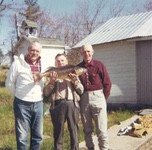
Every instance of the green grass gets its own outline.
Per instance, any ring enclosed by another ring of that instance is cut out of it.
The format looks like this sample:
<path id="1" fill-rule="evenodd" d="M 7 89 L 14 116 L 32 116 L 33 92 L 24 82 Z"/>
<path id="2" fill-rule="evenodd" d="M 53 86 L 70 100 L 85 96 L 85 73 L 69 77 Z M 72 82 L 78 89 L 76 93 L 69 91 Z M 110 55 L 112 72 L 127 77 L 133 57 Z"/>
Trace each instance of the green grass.
<path id="1" fill-rule="evenodd" d="M 13 103 L 13 98 L 9 91 L 4 87 L 4 82 L 6 75 L 7 71 L 1 71 L 1 69 L 0 68 L 0 72 L 4 72 L 0 74 L 0 123 L 0 150 L 16 150 L 16 144 L 15 135 L 14 122 Z M 53 129 L 50 116 L 45 116 L 44 114 L 44 130 L 43 135 L 44 133 L 44 139 L 43 141 L 41 150 L 53 150 Z M 122 110 L 120 109 L 116 111 L 112 111 L 108 112 L 108 127 L 110 127 L 116 124 L 118 124 L 122 121 L 127 119 L 134 115 L 134 112 L 132 112 L 128 110 Z M 64 150 L 70 150 L 70 145 L 69 134 L 66 123 L 65 125 L 64 138 Z M 79 141 L 83 141 L 84 139 L 83 134 L 83 130 L 82 125 L 80 120 L 79 125 Z M 44 109 L 46 109 L 46 105 L 44 105 Z"/>
<path id="2" fill-rule="evenodd" d="M 112 111 L 108 112 L 108 127 L 110 127 L 117 124 L 119 125 L 120 123 L 121 122 L 131 117 L 135 114 L 135 112 L 127 110 L 118 110 L 116 111 Z"/>
<path id="3" fill-rule="evenodd" d="M 14 127 L 14 123 L 13 106 L 12 108 L 13 102 L 13 98 L 9 96 L 9 92 L 7 96 L 6 94 L 6 101 L 4 101 L 4 96 L 0 96 L 1 97 L 3 97 L 3 99 L 0 99 L 0 121 L 1 119 L 0 128 L 0 150 L 15 150 L 16 148 L 15 136 Z M 53 130 L 50 116 L 44 116 L 44 139 L 42 145 L 42 150 L 49 150 L 49 149 L 53 150 Z M 117 111 L 113 111 L 108 113 L 108 123 L 109 127 L 114 125 L 115 124 L 120 124 L 118 123 L 132 116 L 133 114 L 133 112 L 129 112 L 128 110 L 121 111 L 123 110 L 119 110 Z M 65 123 L 64 140 L 64 150 L 70 150 L 69 145 L 70 145 L 69 140 L 69 133 Z M 83 130 L 82 125 L 80 120 L 79 125 L 79 141 L 83 141 L 84 137 L 83 136 Z M 0 95 L 2 94 L 1 90 L 4 91 L 6 90 L 2 88 L 0 88 Z M 10 98 L 10 100 L 7 99 Z"/>
<path id="4" fill-rule="evenodd" d="M 1 119 L 0 128 L 0 149 L 5 150 L 13 149 L 15 150 L 16 146 L 15 139 L 14 124 L 13 107 L 13 99 L 12 95 L 8 92 L 9 91 L 5 89 L 7 88 L 1 87 L 0 90 L 0 121 Z"/>

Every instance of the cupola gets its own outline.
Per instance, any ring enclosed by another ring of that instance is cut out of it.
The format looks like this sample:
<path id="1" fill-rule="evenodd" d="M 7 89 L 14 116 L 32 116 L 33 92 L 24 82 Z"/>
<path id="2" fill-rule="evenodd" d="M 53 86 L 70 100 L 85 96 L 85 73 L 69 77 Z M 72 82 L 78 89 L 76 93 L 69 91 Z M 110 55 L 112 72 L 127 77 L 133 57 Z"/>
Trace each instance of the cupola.
<path id="1" fill-rule="evenodd" d="M 22 23 L 22 26 L 21 26 L 24 31 L 24 34 L 28 37 L 37 37 L 37 32 L 38 26 L 36 22 L 28 20 L 24 20 Z"/>

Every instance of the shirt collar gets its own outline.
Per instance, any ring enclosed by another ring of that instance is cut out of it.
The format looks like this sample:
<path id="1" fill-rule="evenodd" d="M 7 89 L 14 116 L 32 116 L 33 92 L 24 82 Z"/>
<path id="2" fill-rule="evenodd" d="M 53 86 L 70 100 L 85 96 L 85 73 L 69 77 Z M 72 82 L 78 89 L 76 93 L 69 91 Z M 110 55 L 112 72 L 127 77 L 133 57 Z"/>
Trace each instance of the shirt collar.
<path id="1" fill-rule="evenodd" d="M 25 57 L 25 60 L 27 63 L 32 65 L 33 64 L 29 58 L 27 54 Z M 40 61 L 41 57 L 39 57 L 36 62 L 36 64 L 40 63 Z"/>
<path id="2" fill-rule="evenodd" d="M 94 60 L 90 60 L 92 61 L 88 64 L 83 61 L 83 63 L 85 67 L 90 66 L 94 66 L 95 65 Z"/>

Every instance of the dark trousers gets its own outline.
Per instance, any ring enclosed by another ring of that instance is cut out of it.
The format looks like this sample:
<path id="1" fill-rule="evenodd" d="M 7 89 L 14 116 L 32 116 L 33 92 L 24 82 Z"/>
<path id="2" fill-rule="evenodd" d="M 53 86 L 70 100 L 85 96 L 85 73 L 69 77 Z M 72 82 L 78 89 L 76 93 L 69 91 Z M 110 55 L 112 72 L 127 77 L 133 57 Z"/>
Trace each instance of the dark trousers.
<path id="1" fill-rule="evenodd" d="M 50 111 L 53 125 L 54 137 L 54 146 L 55 150 L 62 150 L 63 148 L 63 140 L 64 124 L 66 120 L 67 122 L 68 128 L 70 136 L 70 145 L 71 149 L 69 150 L 77 150 L 79 149 L 78 136 L 78 109 L 74 106 L 74 102 L 71 100 L 60 100 L 55 103 L 55 107 L 51 110 Z"/>

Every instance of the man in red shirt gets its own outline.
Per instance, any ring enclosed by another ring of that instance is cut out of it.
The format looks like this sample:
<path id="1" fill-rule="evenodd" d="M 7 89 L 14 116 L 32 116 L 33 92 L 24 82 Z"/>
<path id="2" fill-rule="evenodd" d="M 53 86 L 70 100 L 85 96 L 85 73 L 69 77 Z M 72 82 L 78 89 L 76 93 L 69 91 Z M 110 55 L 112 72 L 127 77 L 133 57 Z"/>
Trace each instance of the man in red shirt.
<path id="1" fill-rule="evenodd" d="M 84 92 L 82 96 L 81 97 L 80 104 L 82 120 L 83 125 L 84 129 L 84 133 L 85 137 L 86 145 L 89 150 L 95 150 L 92 137 L 93 129 L 93 121 L 94 121 L 96 129 L 96 133 L 98 138 L 99 146 L 100 150 L 108 150 L 109 145 L 108 145 L 107 124 L 107 105 L 106 101 L 108 98 L 110 94 L 111 86 L 111 81 L 105 66 L 101 61 L 95 60 L 93 58 L 94 51 L 91 44 L 86 44 L 81 47 L 81 56 L 83 57 L 83 61 L 79 64 L 79 66 L 87 68 L 87 73 L 80 76 L 80 79 L 84 87 Z"/>

